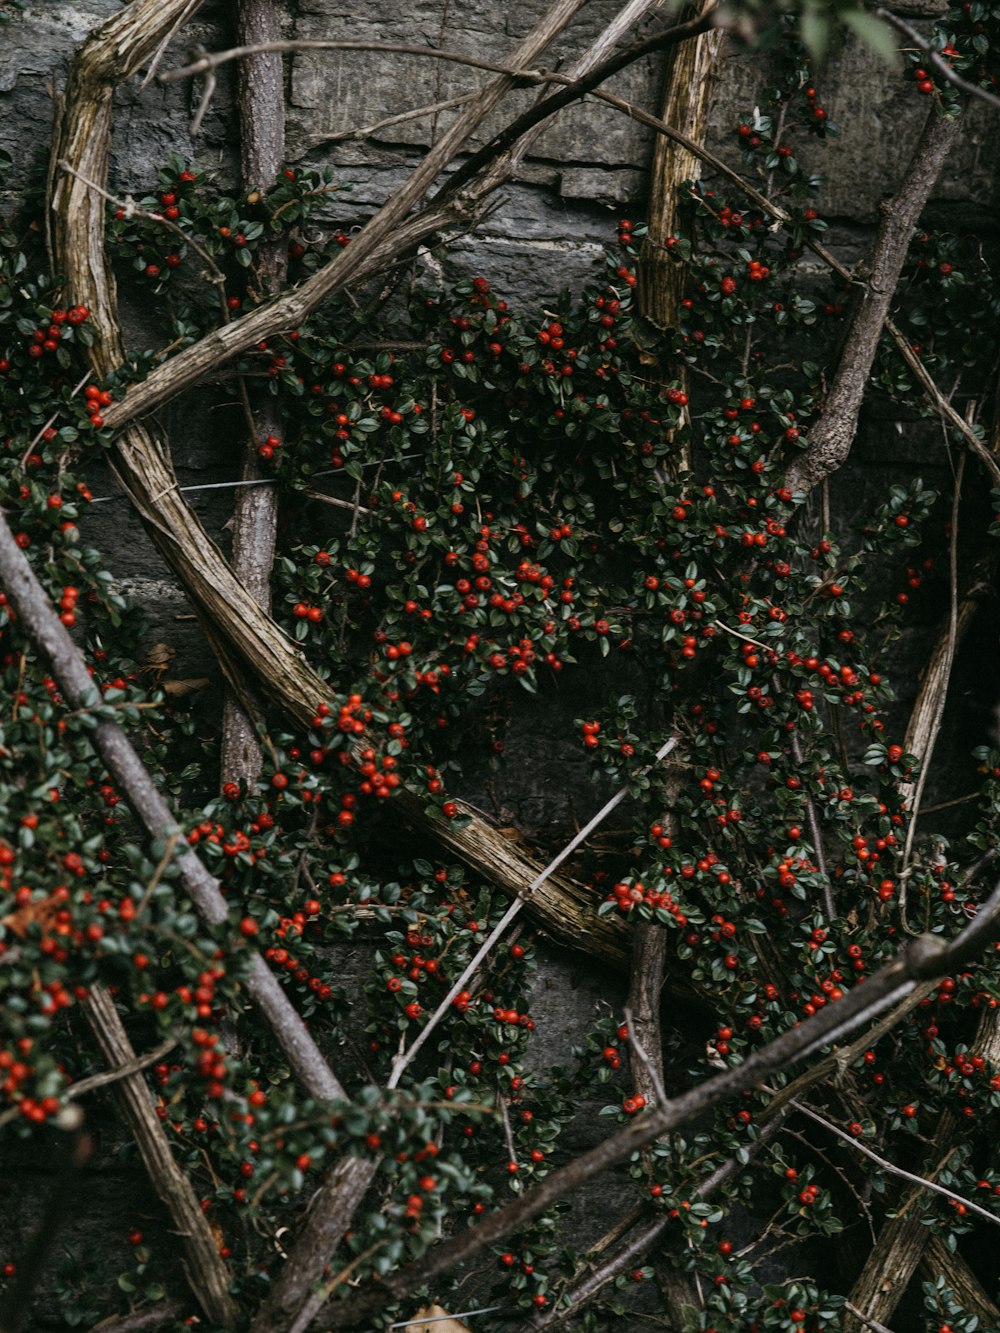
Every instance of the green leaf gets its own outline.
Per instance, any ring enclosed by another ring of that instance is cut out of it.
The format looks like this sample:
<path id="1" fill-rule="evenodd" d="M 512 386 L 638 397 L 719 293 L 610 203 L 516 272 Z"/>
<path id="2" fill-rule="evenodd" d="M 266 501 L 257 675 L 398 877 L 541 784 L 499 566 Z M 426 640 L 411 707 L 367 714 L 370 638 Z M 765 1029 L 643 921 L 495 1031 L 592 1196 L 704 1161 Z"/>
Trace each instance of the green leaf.
<path id="1" fill-rule="evenodd" d="M 849 9 L 841 15 L 843 23 L 872 51 L 887 64 L 894 67 L 899 65 L 899 54 L 895 36 L 887 24 L 873 15 L 858 9 Z"/>

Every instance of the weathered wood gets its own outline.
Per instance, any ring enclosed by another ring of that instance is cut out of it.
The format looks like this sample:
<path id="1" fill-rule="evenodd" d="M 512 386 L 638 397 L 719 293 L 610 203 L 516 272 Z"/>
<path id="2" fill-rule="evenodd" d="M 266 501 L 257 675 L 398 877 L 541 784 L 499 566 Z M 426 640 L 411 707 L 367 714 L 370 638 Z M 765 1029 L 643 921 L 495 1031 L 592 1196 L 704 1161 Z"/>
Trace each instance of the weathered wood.
<path id="1" fill-rule="evenodd" d="M 115 1088 L 153 1189 L 167 1210 L 184 1252 L 184 1268 L 190 1287 L 207 1318 L 228 1328 L 236 1324 L 236 1307 L 229 1294 L 229 1273 L 219 1253 L 219 1246 L 188 1177 L 175 1160 L 142 1072 L 123 1076 Z M 116 1069 L 135 1060 L 136 1056 L 113 1000 L 104 987 L 94 986 L 81 1007 L 109 1068 Z"/>
<path id="2" fill-rule="evenodd" d="M 463 215 L 462 203 L 456 200 L 408 220 L 411 209 L 421 203 L 432 186 L 473 133 L 513 89 L 517 79 L 502 74 L 484 86 L 479 97 L 462 112 L 403 185 L 353 239 L 351 246 L 272 307 L 264 307 L 206 336 L 164 364 L 128 392 L 127 401 L 103 414 L 109 427 L 119 428 L 202 378 L 206 373 L 278 332 L 292 330 L 335 291 L 378 272 L 417 242 L 437 232 L 446 222 L 459 220 Z M 508 64 L 513 68 L 529 67 L 567 26 L 586 0 L 554 0 L 540 21 L 512 52 Z"/>
<path id="3" fill-rule="evenodd" d="M 263 485 L 257 446 L 260 440 L 284 434 L 282 417 L 277 402 L 269 397 L 253 414 L 248 411 L 249 436 L 245 446 L 241 480 L 248 484 L 237 489 L 232 520 L 232 571 L 267 615 L 271 610 L 271 574 L 275 555 L 279 497 L 275 485 Z M 263 52 L 246 57 L 241 63 L 238 91 L 242 180 L 248 197 L 271 188 L 283 163 L 285 150 L 285 111 L 283 61 L 279 53 Z M 263 768 L 263 755 L 253 717 L 230 686 L 224 699 L 220 770 L 221 782 L 243 782 L 252 789 Z M 240 0 L 237 17 L 237 38 L 241 46 L 272 42 L 281 36 L 281 8 L 276 0 Z M 288 266 L 285 239 L 264 238 L 259 249 L 252 280 L 259 301 L 277 293 L 283 284 Z M 244 402 L 250 406 L 243 387 Z"/>
<path id="4" fill-rule="evenodd" d="M 859 415 L 877 349 L 889 313 L 916 223 L 962 126 L 962 117 L 945 118 L 933 107 L 898 192 L 881 207 L 882 216 L 868 271 L 856 288 L 853 309 L 839 362 L 818 423 L 810 430 L 808 449 L 789 468 L 785 484 L 796 493 L 807 493 L 845 462 L 854 441 Z"/>
<path id="5" fill-rule="evenodd" d="M 685 278 L 683 265 L 671 253 L 667 241 L 679 235 L 683 182 L 700 179 L 703 159 L 679 142 L 659 133 L 655 139 L 650 174 L 650 194 L 647 232 L 640 249 L 637 292 L 640 313 L 660 328 L 676 327 Z M 704 142 L 712 91 L 712 78 L 724 38 L 722 30 L 711 30 L 674 49 L 668 57 L 659 118 L 696 144 Z M 702 0 L 697 12 L 702 13 L 714 7 L 715 0 Z"/>
<path id="6" fill-rule="evenodd" d="M 910 1205 L 901 1215 L 888 1220 L 879 1234 L 879 1238 L 850 1294 L 850 1302 L 868 1318 L 884 1323 L 892 1314 L 903 1295 L 924 1253 L 924 1236 L 928 1233 L 921 1221 L 922 1210 L 920 1201 L 912 1194 L 906 1198 Z M 845 1310 L 842 1319 L 843 1333 L 866 1333 L 866 1327 L 862 1320 Z"/>
<path id="7" fill-rule="evenodd" d="M 977 1316 L 982 1324 L 988 1326 L 995 1325 L 1000 1318 L 1000 1310 L 961 1257 L 952 1253 L 939 1235 L 931 1234 L 928 1239 L 920 1267 L 923 1279 L 931 1281 L 944 1274 L 958 1302 L 966 1311 Z"/>
<path id="8" fill-rule="evenodd" d="M 116 440 L 109 458 L 117 479 L 145 523 L 150 536 L 188 594 L 230 684 L 245 695 L 248 679 L 301 727 L 309 727 L 331 691 L 237 577 L 182 496 L 167 452 L 142 423 L 132 419 Z M 95 311 L 95 341 L 88 353 L 96 375 L 103 377 L 121 363 L 124 356 L 112 275 L 105 257 L 103 204 L 82 178 L 102 186 L 106 178 L 111 126 L 110 109 L 114 83 L 142 64 L 138 53 L 117 54 L 130 33 L 139 32 L 146 50 L 163 34 L 154 22 L 163 12 L 185 9 L 181 0 L 167 6 L 144 0 L 92 34 L 71 66 L 63 112 L 56 129 L 54 155 L 74 169 L 58 176 L 51 201 L 56 266 L 67 275 L 68 299 Z M 458 803 L 470 822 L 463 828 L 425 814 L 421 799 L 405 793 L 398 797 L 400 812 L 479 873 L 511 893 L 520 894 L 542 867 L 473 811 Z M 627 959 L 626 930 L 620 921 L 596 916 L 594 894 L 567 876 L 553 875 L 531 899 L 530 912 L 558 941 L 623 966 Z M 515 64 L 530 62 L 572 17 L 582 0 L 560 0 L 511 58 Z M 386 259 L 406 245 L 406 225 L 380 232 Z M 493 107 L 513 81 L 500 77 L 476 109 Z M 445 138 L 449 156 L 462 140 L 451 130 Z M 474 130 L 479 114 L 464 121 L 466 135 Z M 355 253 L 358 240 L 343 255 Z M 126 14 L 136 20 L 125 26 Z"/>

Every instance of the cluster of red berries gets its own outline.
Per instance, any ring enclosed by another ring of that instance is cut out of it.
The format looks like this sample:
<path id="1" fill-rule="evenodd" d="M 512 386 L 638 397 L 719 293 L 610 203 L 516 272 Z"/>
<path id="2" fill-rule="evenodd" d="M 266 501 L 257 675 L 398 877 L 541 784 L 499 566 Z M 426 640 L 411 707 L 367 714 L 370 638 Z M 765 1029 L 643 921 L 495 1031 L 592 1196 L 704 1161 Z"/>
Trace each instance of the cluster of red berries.
<path id="1" fill-rule="evenodd" d="M 81 304 L 67 309 L 57 306 L 50 311 L 48 323 L 27 331 L 23 335 L 28 344 L 27 349 L 28 356 L 35 360 L 57 352 L 66 330 L 66 324 L 75 327 L 85 322 L 90 316 L 89 308 Z M 0 356 L 0 374 L 7 374 L 12 367 L 8 355 Z"/>
<path id="2" fill-rule="evenodd" d="M 335 998 L 335 990 L 322 978 L 312 974 L 298 959 L 283 946 L 275 946 L 265 950 L 265 958 L 288 973 L 294 980 L 308 987 L 319 1001 L 329 1002 Z M 280 935 L 291 933 L 288 924 L 283 922 L 276 933 Z M 298 926 L 297 921 L 291 924 Z"/>
<path id="3" fill-rule="evenodd" d="M 100 429 L 105 424 L 100 409 L 111 405 L 113 401 L 113 393 L 109 390 L 102 390 L 94 385 L 87 385 L 84 392 L 85 397 L 84 410 L 90 418 L 91 424 L 95 429 Z"/>
<path id="4" fill-rule="evenodd" d="M 640 881 L 620 881 L 614 885 L 606 900 L 614 904 L 617 909 L 626 913 L 643 904 L 653 910 L 661 910 L 669 913 L 680 927 L 686 927 L 688 920 L 687 915 L 668 890 L 657 891 L 647 887 Z"/>

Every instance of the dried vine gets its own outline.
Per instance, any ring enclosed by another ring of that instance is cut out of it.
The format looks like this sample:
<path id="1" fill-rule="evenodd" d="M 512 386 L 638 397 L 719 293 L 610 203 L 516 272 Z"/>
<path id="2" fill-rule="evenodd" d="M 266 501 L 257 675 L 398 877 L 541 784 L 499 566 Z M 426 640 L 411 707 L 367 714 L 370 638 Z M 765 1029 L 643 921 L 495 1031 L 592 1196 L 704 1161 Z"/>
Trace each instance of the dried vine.
<path id="1" fill-rule="evenodd" d="M 250 680 L 299 724 L 307 728 L 329 696 L 328 687 L 235 575 L 180 492 L 167 451 L 135 417 L 133 401 L 111 456 L 117 479 L 191 599 L 228 681 L 245 698 Z M 115 82 L 133 72 L 164 30 L 180 0 L 168 12 L 154 0 L 138 0 L 127 12 L 133 22 L 125 27 L 121 17 L 97 30 L 81 49 L 71 67 L 63 112 L 57 127 L 54 153 L 73 168 L 58 177 L 52 199 L 55 258 L 67 281 L 70 298 L 100 313 L 95 322 L 99 335 L 89 353 L 95 372 L 103 377 L 124 360 L 116 308 L 114 282 L 103 249 L 104 226 L 102 202 L 84 181 L 105 182 L 111 129 L 110 102 Z M 463 807 L 467 822 L 458 828 L 442 819 L 429 824 L 420 800 L 403 792 L 397 799 L 402 814 L 478 872 L 510 893 L 520 894 L 542 866 L 517 843 L 497 832 L 471 808 Z M 595 915 L 592 893 L 565 875 L 551 877 L 532 898 L 531 913 L 557 941 L 623 965 L 628 953 L 621 924 Z M 396 215 L 407 208 L 513 81 L 502 76 L 461 122 L 462 134 L 452 129 L 434 152 L 433 170 L 426 164 L 369 226 L 376 239 L 368 248 L 375 268 L 411 244 L 425 223 L 408 223 L 394 230 Z M 561 0 L 511 58 L 516 63 L 531 61 L 572 17 L 581 0 Z M 304 316 L 313 295 L 300 288 L 280 300 L 291 324 Z M 240 321 L 238 326 L 274 330 L 272 307 L 266 306 Z M 208 358 L 228 359 L 232 324 L 197 345 L 221 339 Z M 143 41 L 125 62 L 116 55 L 125 44 L 125 34 L 140 33 Z M 365 250 L 358 239 L 339 259 L 355 262 Z M 439 223 L 452 215 L 447 209 L 436 214 Z M 356 268 L 348 267 L 346 281 L 358 276 Z"/>

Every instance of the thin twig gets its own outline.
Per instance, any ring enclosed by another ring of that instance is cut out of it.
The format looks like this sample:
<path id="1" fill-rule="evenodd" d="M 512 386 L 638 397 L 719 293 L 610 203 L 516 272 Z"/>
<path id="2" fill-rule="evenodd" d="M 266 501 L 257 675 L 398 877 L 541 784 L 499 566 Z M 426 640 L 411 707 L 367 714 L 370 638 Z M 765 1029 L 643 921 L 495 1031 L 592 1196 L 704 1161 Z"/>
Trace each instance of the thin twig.
<path id="1" fill-rule="evenodd" d="M 147 1053 L 125 1062 L 106 1072 L 89 1076 L 68 1086 L 63 1094 L 66 1100 L 77 1099 L 98 1088 L 112 1084 L 139 1072 L 160 1060 L 178 1045 L 177 1038 L 169 1037 Z"/>
<path id="2" fill-rule="evenodd" d="M 927 982 L 918 987 L 897 1006 L 846 1047 L 836 1049 L 798 1077 L 775 1093 L 771 1101 L 761 1114 L 765 1121 L 777 1114 L 782 1113 L 798 1094 L 830 1074 L 835 1074 L 845 1069 L 867 1050 L 871 1048 L 937 988 L 934 982 Z"/>
<path id="3" fill-rule="evenodd" d="M 910 943 L 889 962 L 836 1002 L 797 1024 L 747 1056 L 742 1063 L 714 1075 L 606 1139 L 528 1189 L 521 1196 L 431 1250 L 426 1255 L 403 1266 L 327 1313 L 323 1328 L 360 1327 L 378 1310 L 462 1263 L 509 1232 L 528 1223 L 569 1192 L 671 1130 L 809 1056 L 812 1051 L 859 1029 L 912 992 L 919 984 L 947 975 L 975 958 L 996 938 L 1000 921 L 1000 890 L 998 886 L 973 920 L 948 943 L 928 934 Z"/>
<path id="4" fill-rule="evenodd" d="M 58 618 L 30 563 L 17 545 L 5 516 L 0 512 L 0 580 L 25 630 L 39 653 L 45 656 L 69 706 L 92 708 L 100 714 L 100 699 L 79 649 Z M 245 985 L 286 1053 L 299 1079 L 313 1096 L 323 1099 L 342 1099 L 347 1095 L 309 1032 L 260 954 L 252 956 Z M 94 730 L 94 742 L 106 766 L 151 839 L 166 841 L 177 827 L 176 819 L 128 737 L 114 721 L 100 720 Z M 185 845 L 175 856 L 181 883 L 204 921 L 216 928 L 226 921 L 230 909 L 215 878 L 211 876 L 193 850 Z"/>
<path id="5" fill-rule="evenodd" d="M 595 88 L 590 95 L 671 139 L 712 167 L 733 184 L 778 224 L 786 225 L 791 222 L 790 214 L 771 201 L 711 151 L 638 106 Z M 884 326 L 912 373 L 916 376 L 927 399 L 946 419 L 950 427 L 961 435 L 967 445 L 989 471 L 996 485 L 1000 485 L 1000 465 L 976 434 L 948 402 L 908 340 L 891 318 L 885 318 Z M 859 280 L 820 242 L 806 238 L 805 245 L 842 279 L 856 287 Z"/>
<path id="6" fill-rule="evenodd" d="M 876 1245 L 878 1239 L 872 1219 L 871 1208 L 855 1187 L 845 1170 L 834 1161 L 802 1132 L 786 1127 L 785 1133 L 791 1138 L 802 1144 L 810 1154 L 818 1157 L 836 1175 L 853 1198 L 857 1206 L 864 1216 L 868 1228 L 872 1246 Z M 778 1212 L 783 1212 L 786 1205 L 782 1204 Z M 746 1250 L 751 1250 L 754 1245 L 749 1245 Z"/>
<path id="7" fill-rule="evenodd" d="M 517 897 L 477 951 L 408 1049 L 394 1063 L 387 1087 L 394 1088 L 421 1048 L 485 958 L 534 893 L 570 856 L 629 794 L 628 784 L 615 793 L 596 814 L 525 888 L 521 896 Z M 654 763 L 658 763 L 675 748 L 678 742 L 676 737 L 672 737 L 657 750 Z M 639 772 L 647 773 L 654 765 L 650 765 Z"/>
<path id="8" fill-rule="evenodd" d="M 136 909 L 136 916 L 142 915 L 174 854 L 175 849 L 181 836 L 179 830 L 173 830 L 169 835 L 164 853 L 144 891 L 143 896 Z"/>
<path id="9" fill-rule="evenodd" d="M 807 789 L 806 794 L 806 812 L 814 847 L 818 869 L 821 876 L 821 891 L 824 909 L 828 921 L 832 922 L 836 915 L 836 908 L 833 896 L 832 884 L 828 876 L 820 828 L 814 801 Z M 797 735 L 794 731 L 790 733 L 790 743 L 794 759 L 800 774 L 805 766 L 801 745 Z"/>
<path id="10" fill-rule="evenodd" d="M 845 1301 L 845 1307 L 875 1333 L 894 1333 L 887 1326 L 865 1314 L 853 1304 L 849 1301 Z"/>
<path id="11" fill-rule="evenodd" d="M 942 723 L 956 648 L 958 624 L 958 556 L 957 549 L 962 479 L 964 474 L 965 454 L 958 459 L 951 510 L 951 530 L 949 536 L 949 619 L 944 659 L 937 680 L 935 705 L 923 750 L 919 757 L 920 771 L 911 801 L 910 820 L 901 865 L 899 910 L 901 919 L 905 927 L 906 887 L 905 873 L 910 863 L 921 799 L 930 769 L 930 763 Z"/>
<path id="12" fill-rule="evenodd" d="M 789 1105 L 816 1122 L 872 1161 L 888 1174 L 898 1177 L 919 1188 L 936 1193 L 976 1214 L 996 1226 L 1000 1226 L 1000 1217 L 986 1210 L 971 1200 L 926 1178 L 907 1171 L 873 1151 L 858 1139 L 800 1101 L 792 1100 Z"/>
<path id="13" fill-rule="evenodd" d="M 157 67 L 171 41 L 177 33 L 200 8 L 204 0 L 191 0 L 186 8 L 178 17 L 162 38 L 151 58 L 149 66 L 140 86 L 144 89 L 155 75 Z"/>
<path id="14" fill-rule="evenodd" d="M 110 1317 L 93 1326 L 91 1333 L 150 1333 L 154 1330 L 181 1319 L 190 1307 L 185 1307 L 180 1301 L 172 1300 L 151 1309 L 139 1311 L 119 1317 Z"/>
<path id="15" fill-rule="evenodd" d="M 135 217 L 161 226 L 194 251 L 206 266 L 207 275 L 216 290 L 224 323 L 228 323 L 232 320 L 226 297 L 225 276 L 205 249 L 188 233 L 176 223 L 162 214 L 144 209 L 130 198 L 122 199 L 107 191 L 103 186 L 84 175 L 65 159 L 59 159 L 57 168 L 78 179 L 116 208 L 122 210 L 128 218 Z"/>
<path id="16" fill-rule="evenodd" d="M 68 1220 L 83 1182 L 84 1169 L 93 1156 L 95 1145 L 93 1138 L 83 1130 L 83 1115 L 76 1110 L 74 1120 L 50 1154 L 56 1158 L 51 1162 L 54 1178 L 40 1218 L 21 1242 L 22 1249 L 12 1281 L 0 1300 L 0 1328 L 5 1333 L 18 1333 L 29 1323 L 32 1294 L 49 1265 L 59 1232 Z"/>
<path id="17" fill-rule="evenodd" d="M 307 487 L 303 492 L 308 498 L 336 507 L 351 511 L 355 515 L 362 515 L 369 517 L 374 515 L 374 511 L 365 507 L 354 501 L 348 501 L 319 492 Z"/>
<path id="18" fill-rule="evenodd" d="M 317 147 L 352 139 L 371 138 L 382 130 L 396 125 L 455 108 L 475 99 L 479 94 L 479 89 L 437 102 L 420 106 L 359 128 L 342 131 L 326 136 L 317 141 Z"/>
<path id="19" fill-rule="evenodd" d="M 54 424 L 63 409 L 61 405 L 40 428 L 30 442 L 21 460 L 21 466 L 25 467 L 29 458 L 45 434 Z M 69 397 L 74 398 L 92 377 L 92 371 L 88 369 L 71 391 Z"/>
<path id="20" fill-rule="evenodd" d="M 918 49 L 927 56 L 927 62 L 948 82 L 967 95 L 982 101 L 995 109 L 1000 109 L 1000 98 L 987 90 L 962 78 L 948 63 L 927 38 L 923 37 L 917 30 L 896 14 L 882 6 L 876 6 L 870 12 L 876 17 L 893 27 Z"/>
<path id="21" fill-rule="evenodd" d="M 421 45 L 353 40 L 299 39 L 266 42 L 234 47 L 220 52 L 205 53 L 189 64 L 158 75 L 159 82 L 166 84 L 212 72 L 224 64 L 252 55 L 270 53 L 302 53 L 312 51 L 358 51 L 424 57 L 462 65 L 530 83 L 565 82 L 565 78 L 543 68 L 526 69 L 488 60 L 470 53 L 445 50 Z"/>
<path id="22" fill-rule="evenodd" d="M 757 647 L 769 653 L 774 653 L 773 645 L 766 644 L 759 640 L 753 638 L 731 627 L 717 619 L 712 623 L 724 632 L 740 640 Z"/>
<path id="23" fill-rule="evenodd" d="M 403 252 L 422 242 L 450 223 L 466 226 L 484 204 L 480 194 L 491 194 L 507 177 L 507 172 L 493 173 L 474 197 L 471 193 L 435 200 L 417 216 L 408 216 L 485 117 L 493 111 L 518 76 L 503 75 L 482 90 L 481 95 L 431 149 L 405 183 L 354 238 L 353 244 L 295 289 L 266 307 L 244 315 L 227 328 L 207 335 L 153 372 L 103 415 L 109 429 L 116 430 L 186 384 L 199 380 L 211 364 L 213 369 L 283 328 L 295 327 L 333 292 L 382 270 Z M 533 110 L 530 128 L 561 108 L 563 93 L 567 102 L 583 96 L 603 80 L 642 57 L 692 39 L 712 26 L 711 16 L 707 15 L 667 28 L 603 60 L 584 77 L 565 86 L 557 107 L 550 97 Z M 520 70 L 543 49 L 528 38 L 513 54 L 508 68 Z M 481 154 L 477 152 L 467 161 L 480 163 Z M 521 133 L 521 118 L 513 123 Z M 458 179 L 453 172 L 448 187 Z"/>
<path id="24" fill-rule="evenodd" d="M 661 1211 L 656 1217 L 642 1221 L 633 1214 L 617 1224 L 588 1251 L 588 1258 L 577 1271 L 571 1284 L 563 1291 L 558 1305 L 533 1317 L 529 1325 L 532 1330 L 553 1328 L 571 1318 L 597 1295 L 603 1287 L 626 1269 L 641 1261 L 656 1242 L 673 1224 L 668 1215 Z M 691 1198 L 707 1201 L 742 1172 L 783 1127 L 787 1112 L 762 1125 L 757 1138 L 746 1146 L 744 1161 L 731 1156 L 692 1190 Z M 596 1265 L 590 1261 L 613 1245 L 602 1262 Z M 624 1226 L 631 1219 L 632 1225 Z"/>
<path id="25" fill-rule="evenodd" d="M 977 790 L 963 796 L 922 807 L 920 812 L 923 817 L 951 808 L 958 805 L 967 803 L 981 798 L 982 792 Z"/>
<path id="26" fill-rule="evenodd" d="M 388 1326 L 390 1330 L 398 1330 L 416 1327 L 422 1329 L 427 1325 L 448 1320 L 459 1320 L 501 1311 L 505 1307 L 499 1306 L 473 1309 L 437 1316 L 431 1316 L 394 1323 Z"/>

